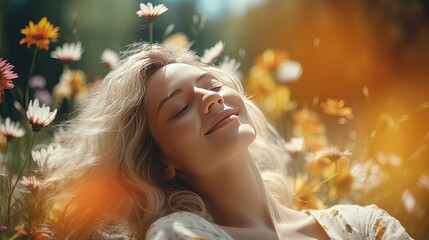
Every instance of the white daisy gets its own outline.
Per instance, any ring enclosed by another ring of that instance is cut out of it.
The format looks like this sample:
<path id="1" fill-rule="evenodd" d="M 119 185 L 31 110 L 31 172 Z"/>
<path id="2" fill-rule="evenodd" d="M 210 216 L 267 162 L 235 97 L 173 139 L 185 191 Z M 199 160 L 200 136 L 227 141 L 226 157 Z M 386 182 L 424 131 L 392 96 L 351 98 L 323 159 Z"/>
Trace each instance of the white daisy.
<path id="1" fill-rule="evenodd" d="M 155 19 L 162 14 L 168 10 L 168 8 L 163 4 L 161 4 L 154 6 L 150 2 L 146 4 L 140 3 L 140 10 L 135 13 L 140 17 L 144 17 L 150 20 L 154 20 Z"/>
<path id="2" fill-rule="evenodd" d="M 84 49 L 82 48 L 81 43 L 82 42 L 78 42 L 76 43 L 64 43 L 62 47 L 57 47 L 55 51 L 51 52 L 51 57 L 59 60 L 63 62 L 64 63 L 69 63 L 74 62 L 80 60 Z"/>
<path id="3" fill-rule="evenodd" d="M 34 102 L 30 101 L 28 108 L 27 115 L 29 122 L 32 126 L 33 133 L 34 132 L 38 132 L 51 123 L 54 119 L 56 115 L 57 111 L 57 109 L 56 109 L 52 112 L 50 112 L 50 107 L 43 104 L 41 108 L 39 105 L 39 100 L 35 98 Z"/>
<path id="4" fill-rule="evenodd" d="M 0 133 L 4 135 L 8 140 L 11 140 L 13 138 L 22 137 L 25 133 L 24 129 L 19 126 L 19 122 L 10 121 L 12 120 L 8 117 L 7 117 L 4 122 L 0 124 Z"/>
<path id="5" fill-rule="evenodd" d="M 209 49 L 207 49 L 204 51 L 204 55 L 200 58 L 201 62 L 208 63 L 210 63 L 220 56 L 224 48 L 224 44 L 222 41 L 218 41 L 214 46 Z"/>
<path id="6" fill-rule="evenodd" d="M 301 152 L 304 148 L 304 138 L 302 137 L 292 137 L 289 142 L 284 143 L 284 147 L 287 152 L 291 154 L 293 154 Z"/>
<path id="7" fill-rule="evenodd" d="M 118 54 L 114 51 L 110 49 L 105 49 L 102 54 L 101 57 L 102 62 L 106 64 L 109 68 L 113 70 L 114 69 L 119 65 L 119 58 Z"/>
<path id="8" fill-rule="evenodd" d="M 234 59 L 229 57 L 230 56 L 225 56 L 222 61 L 220 65 L 220 68 L 226 72 L 230 73 L 238 79 L 242 80 L 242 74 L 239 70 L 241 63 Z"/>
<path id="9" fill-rule="evenodd" d="M 412 212 L 415 209 L 417 201 L 416 197 L 415 197 L 409 189 L 407 189 L 403 191 L 401 195 L 402 201 L 404 207 L 407 212 L 408 213 Z"/>
<path id="10" fill-rule="evenodd" d="M 351 169 L 351 173 L 354 179 L 352 186 L 352 191 L 359 191 L 368 192 L 377 187 L 385 180 L 385 175 L 383 174 L 383 170 L 378 164 L 374 164 L 370 161 L 362 161 L 364 162 L 359 162 L 353 165 Z"/>
<path id="11" fill-rule="evenodd" d="M 277 74 L 278 81 L 282 83 L 294 82 L 298 80 L 301 77 L 302 73 L 302 67 L 300 63 L 296 61 L 289 60 L 281 64 L 278 69 Z"/>
<path id="12" fill-rule="evenodd" d="M 54 144 L 49 145 L 48 148 L 44 148 L 37 151 L 37 150 L 31 152 L 33 160 L 35 161 L 38 166 L 42 171 L 42 172 L 47 170 L 49 169 L 48 162 L 48 157 L 56 151 L 57 151 L 62 148 L 61 147 L 59 144 L 54 143 Z"/>

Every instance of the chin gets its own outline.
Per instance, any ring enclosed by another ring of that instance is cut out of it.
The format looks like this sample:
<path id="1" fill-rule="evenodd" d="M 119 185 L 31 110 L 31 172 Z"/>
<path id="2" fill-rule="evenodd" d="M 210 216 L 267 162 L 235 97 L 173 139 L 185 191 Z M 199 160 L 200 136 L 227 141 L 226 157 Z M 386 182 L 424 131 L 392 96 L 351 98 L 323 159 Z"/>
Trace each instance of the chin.
<path id="1" fill-rule="evenodd" d="M 245 138 L 250 138 L 252 143 L 255 140 L 256 136 L 256 131 L 254 127 L 248 124 L 242 124 L 239 128 L 238 134 L 244 137 Z"/>

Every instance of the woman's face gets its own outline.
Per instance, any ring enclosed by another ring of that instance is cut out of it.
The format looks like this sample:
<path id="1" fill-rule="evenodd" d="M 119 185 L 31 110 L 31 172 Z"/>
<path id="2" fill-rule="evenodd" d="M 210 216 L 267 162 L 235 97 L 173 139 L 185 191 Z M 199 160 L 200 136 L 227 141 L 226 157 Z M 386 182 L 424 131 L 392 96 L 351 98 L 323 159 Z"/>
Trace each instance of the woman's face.
<path id="1" fill-rule="evenodd" d="M 149 129 L 167 157 L 167 164 L 175 169 L 192 176 L 202 176 L 231 159 L 238 154 L 246 150 L 255 137 L 254 125 L 249 116 L 242 97 L 238 92 L 222 83 L 222 79 L 218 79 L 209 73 L 188 64 L 174 63 L 165 66 L 155 72 L 148 80 L 146 91 L 147 95 L 147 109 Z"/>

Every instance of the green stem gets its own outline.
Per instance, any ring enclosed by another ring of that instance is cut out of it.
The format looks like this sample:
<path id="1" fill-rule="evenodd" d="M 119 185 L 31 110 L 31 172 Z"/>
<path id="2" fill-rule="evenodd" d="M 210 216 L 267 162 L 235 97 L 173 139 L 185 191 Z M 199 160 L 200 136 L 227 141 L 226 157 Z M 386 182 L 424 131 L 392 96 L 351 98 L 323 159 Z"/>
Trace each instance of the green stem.
<path id="1" fill-rule="evenodd" d="M 299 198 L 303 196 L 304 196 L 312 191 L 313 189 L 326 183 L 339 175 L 339 172 L 337 172 L 335 173 L 331 176 L 322 181 L 322 182 L 315 184 L 308 189 L 308 190 L 303 193 L 300 194 L 298 195 L 294 197 Z"/>
<path id="2" fill-rule="evenodd" d="M 38 50 L 37 46 L 35 46 L 35 50 L 34 51 L 32 60 L 28 76 L 27 81 L 26 91 L 25 100 L 25 109 L 29 108 L 28 107 L 29 97 L 29 81 L 31 76 L 32 76 L 34 69 L 35 62 Z"/>
<path id="3" fill-rule="evenodd" d="M 24 170 L 27 164 L 30 160 L 32 147 L 33 147 L 36 137 L 37 132 L 34 132 L 33 135 L 32 141 L 30 146 L 28 155 L 26 160 L 23 164 L 14 183 L 13 184 L 11 189 L 9 193 L 7 205 L 7 227 L 10 235 L 12 234 L 11 217 L 11 204 L 14 191 L 18 183 L 24 172 Z"/>
<path id="4" fill-rule="evenodd" d="M 149 24 L 149 39 L 150 43 L 153 43 L 153 29 L 154 21 L 150 21 Z"/>
<path id="5" fill-rule="evenodd" d="M 8 142 L 6 144 L 4 153 L 3 158 L 6 162 L 7 160 L 7 154 L 9 146 L 9 139 Z"/>

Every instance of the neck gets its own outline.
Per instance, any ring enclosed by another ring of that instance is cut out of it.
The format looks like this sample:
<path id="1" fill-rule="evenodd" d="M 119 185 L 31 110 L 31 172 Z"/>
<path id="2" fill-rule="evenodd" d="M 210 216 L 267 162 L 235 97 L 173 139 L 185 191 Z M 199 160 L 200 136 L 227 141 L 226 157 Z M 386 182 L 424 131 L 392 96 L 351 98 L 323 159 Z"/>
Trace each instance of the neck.
<path id="1" fill-rule="evenodd" d="M 273 223 L 271 219 L 264 184 L 259 172 L 248 151 L 245 151 L 229 161 L 211 173 L 203 176 L 193 176 L 186 180 L 196 192 L 208 202 L 210 212 L 213 217 L 215 222 L 219 225 L 234 227 L 267 227 L 274 229 Z"/>

